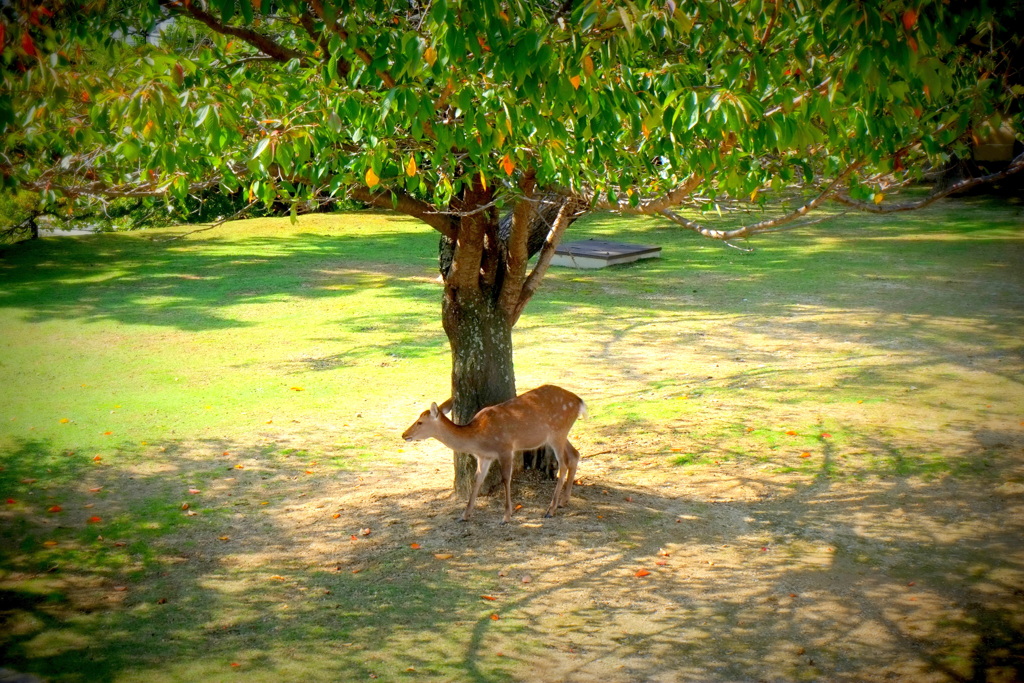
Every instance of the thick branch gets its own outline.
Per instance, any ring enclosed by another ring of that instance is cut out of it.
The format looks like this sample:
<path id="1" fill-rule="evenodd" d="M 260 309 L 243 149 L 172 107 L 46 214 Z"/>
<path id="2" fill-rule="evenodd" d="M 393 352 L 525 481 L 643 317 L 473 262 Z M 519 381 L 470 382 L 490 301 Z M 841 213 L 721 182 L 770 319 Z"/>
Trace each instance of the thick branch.
<path id="1" fill-rule="evenodd" d="M 294 59 L 306 59 L 307 55 L 282 45 L 267 36 L 247 27 L 240 27 L 227 25 L 221 22 L 212 14 L 203 9 L 195 3 L 187 0 L 183 3 L 178 0 L 160 0 L 160 4 L 176 15 L 188 16 L 204 24 L 216 33 L 233 36 L 251 45 L 273 59 L 284 62 Z"/>
<path id="2" fill-rule="evenodd" d="M 458 232 L 456 225 L 451 216 L 437 211 L 432 205 L 398 191 L 374 191 L 362 186 L 357 186 L 350 189 L 349 196 L 354 199 L 384 209 L 392 209 L 404 214 L 417 218 L 428 224 L 449 239 L 456 239 Z"/>
<path id="3" fill-rule="evenodd" d="M 577 215 L 585 210 L 578 200 L 566 197 L 551 227 L 544 245 L 541 251 L 536 265 L 523 285 L 522 290 L 511 319 L 511 324 L 515 325 L 529 301 L 538 288 L 549 266 L 555 251 L 566 229 Z"/>
<path id="4" fill-rule="evenodd" d="M 533 218 L 536 213 L 536 202 L 534 198 L 535 174 L 531 168 L 518 183 L 524 195 L 516 201 L 512 211 L 510 234 L 507 241 L 506 271 L 498 306 L 510 316 L 514 314 L 526 277 L 526 271 L 529 254 L 528 244 Z"/>

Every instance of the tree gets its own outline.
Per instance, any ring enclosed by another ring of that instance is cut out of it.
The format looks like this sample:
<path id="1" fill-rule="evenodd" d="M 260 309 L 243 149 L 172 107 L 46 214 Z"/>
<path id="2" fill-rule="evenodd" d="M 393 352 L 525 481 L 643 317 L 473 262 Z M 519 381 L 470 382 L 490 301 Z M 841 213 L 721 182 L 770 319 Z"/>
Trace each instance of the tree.
<path id="1" fill-rule="evenodd" d="M 441 235 L 442 322 L 451 345 L 454 418 L 464 423 L 480 408 L 515 395 L 511 330 L 538 287 L 565 228 L 588 209 L 662 215 L 711 238 L 734 239 L 798 223 L 829 199 L 872 211 L 902 210 L 934 199 L 890 207 L 885 197 L 965 145 L 971 123 L 1001 115 L 1021 131 L 1020 89 L 1006 72 L 1021 38 L 1007 30 L 1021 6 L 997 8 L 939 0 L 867 2 L 752 0 L 717 1 L 487 0 L 155 0 L 146 4 L 55 0 L 43 5 L 15 2 L 3 5 L 4 85 L 13 98 L 0 108 L 5 153 L 0 167 L 5 183 L 38 191 L 46 202 L 95 201 L 124 196 L 157 196 L 178 204 L 210 192 L 243 192 L 251 203 L 286 203 L 296 212 L 311 202 L 352 199 L 417 217 Z M 778 208 L 774 216 L 731 231 L 711 230 L 698 221 L 701 208 Z M 457 486 L 473 460 L 457 457 Z M 1019 170 L 1024 162 L 1019 156 L 1001 175 Z"/>

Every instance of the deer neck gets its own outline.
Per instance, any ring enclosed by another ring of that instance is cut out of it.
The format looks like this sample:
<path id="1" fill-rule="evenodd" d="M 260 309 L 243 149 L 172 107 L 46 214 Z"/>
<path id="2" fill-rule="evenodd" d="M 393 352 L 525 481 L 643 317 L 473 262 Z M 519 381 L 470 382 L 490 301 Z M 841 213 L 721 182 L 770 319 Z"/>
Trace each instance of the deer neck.
<path id="1" fill-rule="evenodd" d="M 460 452 L 475 452 L 479 445 L 479 441 L 476 429 L 470 425 L 458 425 L 443 415 L 439 416 L 437 433 L 434 437 L 453 450 Z"/>

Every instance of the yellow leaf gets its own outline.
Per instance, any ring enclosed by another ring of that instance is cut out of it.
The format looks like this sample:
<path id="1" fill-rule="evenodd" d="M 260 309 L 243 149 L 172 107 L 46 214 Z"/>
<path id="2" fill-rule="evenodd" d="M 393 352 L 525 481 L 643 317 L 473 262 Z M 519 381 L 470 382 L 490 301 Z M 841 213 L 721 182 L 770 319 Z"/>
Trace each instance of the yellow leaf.
<path id="1" fill-rule="evenodd" d="M 877 205 L 881 204 L 884 199 L 884 194 L 882 193 L 875 193 L 873 197 L 873 203 Z"/>
<path id="2" fill-rule="evenodd" d="M 405 169 L 406 173 L 409 177 L 415 176 L 417 172 L 417 167 L 414 156 L 410 156 L 410 157 Z"/>
<path id="3" fill-rule="evenodd" d="M 593 73 L 595 68 L 594 63 L 589 55 L 583 58 L 582 63 L 583 70 L 585 74 L 589 76 Z"/>
<path id="4" fill-rule="evenodd" d="M 445 560 L 450 559 L 454 556 L 451 554 L 445 553 L 441 553 L 439 554 L 435 554 L 434 557 L 439 560 Z"/>
<path id="5" fill-rule="evenodd" d="M 62 418 L 61 420 L 60 418 L 60 423 L 65 424 L 70 422 L 71 421 L 67 418 Z"/>
<path id="6" fill-rule="evenodd" d="M 570 82 L 574 88 L 574 89 L 578 89 L 581 83 L 581 79 L 579 75 L 575 75 L 570 78 Z"/>
<path id="7" fill-rule="evenodd" d="M 486 178 L 483 172 L 481 171 L 479 175 L 482 187 L 485 190 L 487 190 L 487 183 Z"/>
<path id="8" fill-rule="evenodd" d="M 436 61 L 437 57 L 437 52 L 432 46 L 428 46 L 425 50 L 423 55 L 424 60 L 429 64 L 427 65 L 433 66 Z"/>
<path id="9" fill-rule="evenodd" d="M 503 158 L 501 162 L 503 169 L 507 175 L 511 175 L 515 167 L 514 161 L 506 154 Z"/>
<path id="10" fill-rule="evenodd" d="M 365 176 L 365 180 L 368 187 L 372 188 L 379 184 L 380 179 L 374 172 L 372 168 L 367 170 Z"/>

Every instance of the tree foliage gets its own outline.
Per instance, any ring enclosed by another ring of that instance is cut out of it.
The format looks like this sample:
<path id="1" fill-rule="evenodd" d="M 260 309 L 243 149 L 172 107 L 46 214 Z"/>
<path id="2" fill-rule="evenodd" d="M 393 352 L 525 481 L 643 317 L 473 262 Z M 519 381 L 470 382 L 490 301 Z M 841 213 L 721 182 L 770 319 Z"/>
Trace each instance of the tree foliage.
<path id="1" fill-rule="evenodd" d="M 1004 68 L 1020 37 L 1000 37 L 999 22 L 1013 20 L 981 5 L 941 2 L 564 2 L 497 0 L 410 2 L 168 1 L 135 5 L 71 1 L 4 7 L 5 88 L 12 97 L 4 113 L 4 178 L 32 185 L 54 200 L 61 193 L 82 197 L 165 193 L 179 201 L 201 190 L 245 191 L 252 200 L 295 203 L 358 192 L 423 215 L 444 233 L 448 226 L 431 208 L 446 210 L 475 184 L 494 188 L 498 200 L 521 192 L 520 181 L 529 173 L 536 186 L 578 196 L 591 204 L 648 212 L 672 205 L 742 199 L 767 204 L 794 187 L 832 188 L 856 200 L 873 201 L 889 186 L 965 146 L 970 126 L 1004 115 L 1020 130 L 1019 87 Z"/>

